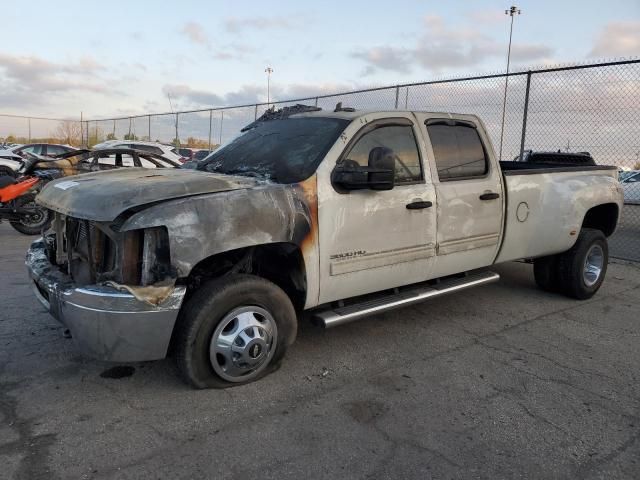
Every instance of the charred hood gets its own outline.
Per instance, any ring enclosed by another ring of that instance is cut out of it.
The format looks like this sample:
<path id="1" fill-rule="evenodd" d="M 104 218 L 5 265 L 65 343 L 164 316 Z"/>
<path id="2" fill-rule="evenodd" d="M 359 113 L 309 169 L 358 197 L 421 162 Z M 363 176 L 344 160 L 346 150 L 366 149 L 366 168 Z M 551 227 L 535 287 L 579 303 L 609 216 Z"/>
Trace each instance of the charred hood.
<path id="1" fill-rule="evenodd" d="M 72 217 L 98 221 L 111 221 L 129 209 L 166 200 L 203 194 L 229 191 L 250 188 L 256 185 L 257 181 L 253 179 L 234 176 L 229 176 L 185 169 L 159 169 L 126 168 L 93 173 L 63 178 L 49 183 L 37 197 L 37 202 L 50 209 Z"/>

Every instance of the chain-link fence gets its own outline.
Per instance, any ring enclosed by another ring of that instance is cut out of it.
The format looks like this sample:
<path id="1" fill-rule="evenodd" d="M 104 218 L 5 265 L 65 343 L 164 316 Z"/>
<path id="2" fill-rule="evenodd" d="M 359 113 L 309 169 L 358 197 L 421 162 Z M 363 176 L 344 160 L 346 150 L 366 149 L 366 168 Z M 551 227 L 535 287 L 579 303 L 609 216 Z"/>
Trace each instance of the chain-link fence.
<path id="1" fill-rule="evenodd" d="M 81 132 L 68 143 L 79 142 L 90 146 L 107 139 L 137 139 L 184 145 L 196 148 L 211 149 L 237 135 L 241 128 L 259 116 L 271 105 L 278 107 L 302 103 L 333 111 L 337 102 L 359 109 L 391 110 L 396 109 L 420 110 L 478 114 L 483 119 L 496 150 L 502 159 L 511 159 L 530 149 L 551 151 L 590 152 L 598 163 L 618 166 L 621 170 L 640 170 L 640 59 L 589 64 L 450 79 L 392 86 L 282 101 L 169 113 L 144 115 L 83 122 Z M 611 241 L 611 255 L 640 262 L 640 173 L 635 184 L 624 181 L 625 203 L 619 229 Z M 37 128 L 39 137 L 48 128 L 58 130 L 62 121 L 24 118 L 20 119 L 20 134 L 33 139 Z M 65 121 L 63 130 L 76 132 L 79 122 Z M 0 115 L 0 140 L 6 129 L 7 118 Z M 505 97 L 505 82 L 508 87 Z"/>

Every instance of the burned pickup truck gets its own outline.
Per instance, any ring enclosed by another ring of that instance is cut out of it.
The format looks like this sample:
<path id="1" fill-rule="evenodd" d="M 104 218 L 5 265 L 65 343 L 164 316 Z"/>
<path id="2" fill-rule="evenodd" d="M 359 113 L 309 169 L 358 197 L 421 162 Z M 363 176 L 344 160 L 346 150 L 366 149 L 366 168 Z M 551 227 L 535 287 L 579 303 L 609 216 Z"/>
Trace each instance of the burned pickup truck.
<path id="1" fill-rule="evenodd" d="M 82 352 L 100 359 L 123 362 L 160 359 L 172 353 L 184 378 L 196 388 L 225 387 L 254 381 L 277 368 L 296 336 L 297 322 L 303 312 L 320 326 L 330 327 L 500 279 L 488 269 L 494 264 L 521 259 L 532 260 L 535 278 L 540 288 L 582 300 L 595 294 L 604 280 L 608 259 L 607 239 L 615 230 L 623 199 L 615 167 L 498 161 L 481 120 L 472 115 L 402 111 L 356 111 L 339 108 L 328 112 L 306 106 L 268 113 L 244 129 L 238 137 L 189 169 L 151 171 L 142 169 L 91 173 L 48 184 L 37 201 L 56 213 L 52 229 L 30 247 L 27 264 L 37 297 L 52 315 L 68 327 Z"/>

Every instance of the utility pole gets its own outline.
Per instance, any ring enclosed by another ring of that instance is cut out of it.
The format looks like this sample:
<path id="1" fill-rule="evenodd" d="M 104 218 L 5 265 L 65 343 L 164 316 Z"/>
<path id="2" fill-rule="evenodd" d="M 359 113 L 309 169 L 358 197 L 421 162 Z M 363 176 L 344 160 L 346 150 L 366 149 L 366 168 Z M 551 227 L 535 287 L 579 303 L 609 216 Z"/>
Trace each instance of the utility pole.
<path id="1" fill-rule="evenodd" d="M 264 70 L 267 74 L 267 109 L 269 109 L 270 105 L 270 77 L 273 72 L 273 69 L 269 66 Z"/>
<path id="2" fill-rule="evenodd" d="M 500 140 L 499 155 L 498 159 L 501 160 L 502 156 L 504 132 L 505 119 L 507 94 L 509 77 L 510 59 L 512 40 L 512 36 L 514 20 L 514 15 L 521 15 L 521 10 L 515 6 L 511 6 L 509 10 L 505 10 L 505 15 L 509 15 L 511 17 L 510 22 L 510 26 L 508 50 L 504 92 L 503 103 L 502 116 Z"/>

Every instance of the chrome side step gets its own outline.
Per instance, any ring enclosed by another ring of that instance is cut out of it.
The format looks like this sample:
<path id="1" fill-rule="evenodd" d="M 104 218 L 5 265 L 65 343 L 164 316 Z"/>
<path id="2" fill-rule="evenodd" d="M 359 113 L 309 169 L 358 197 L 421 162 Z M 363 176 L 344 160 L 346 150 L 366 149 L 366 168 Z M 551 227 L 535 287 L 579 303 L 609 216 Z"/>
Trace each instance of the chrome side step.
<path id="1" fill-rule="evenodd" d="M 364 317 L 415 304 L 431 298 L 498 281 L 500 277 L 496 272 L 483 271 L 470 274 L 461 278 L 452 278 L 446 279 L 435 285 L 422 285 L 405 289 L 393 294 L 389 294 L 370 300 L 342 307 L 318 311 L 313 313 L 311 318 L 314 323 L 325 328 L 329 328 L 360 319 Z"/>

